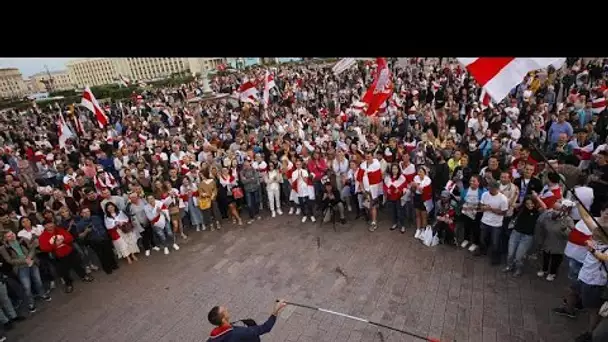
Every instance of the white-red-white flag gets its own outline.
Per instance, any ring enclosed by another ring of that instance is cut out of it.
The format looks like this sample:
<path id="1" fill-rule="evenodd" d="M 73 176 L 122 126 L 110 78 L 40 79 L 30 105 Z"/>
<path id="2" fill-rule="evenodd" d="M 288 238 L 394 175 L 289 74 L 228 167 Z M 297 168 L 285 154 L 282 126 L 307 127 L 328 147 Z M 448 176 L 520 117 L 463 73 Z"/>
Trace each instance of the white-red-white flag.
<path id="1" fill-rule="evenodd" d="M 377 70 L 373 82 L 361 100 L 363 102 L 368 104 L 366 115 L 375 115 L 381 105 L 391 97 L 393 92 L 393 83 L 391 79 L 391 74 L 387 64 L 385 58 L 377 58 Z"/>
<path id="2" fill-rule="evenodd" d="M 274 79 L 274 76 L 267 71 L 266 70 L 265 78 L 265 82 L 263 96 L 264 104 L 267 108 L 269 101 L 270 89 L 271 89 L 276 86 Z"/>
<path id="3" fill-rule="evenodd" d="M 599 97 L 592 100 L 592 112 L 598 114 L 605 110 L 607 105 L 606 100 L 604 96 L 600 97 Z"/>
<path id="4" fill-rule="evenodd" d="M 240 101 L 244 102 L 248 102 L 254 104 L 258 101 L 259 101 L 258 92 L 255 86 L 255 83 L 247 79 L 244 79 L 242 84 L 241 85 L 238 90 L 239 94 L 239 97 Z"/>
<path id="5" fill-rule="evenodd" d="M 491 96 L 490 96 L 485 88 L 482 88 L 482 91 L 480 97 L 480 106 L 482 110 L 484 110 L 489 107 L 492 108 L 494 108 L 494 106 L 492 102 Z"/>
<path id="6" fill-rule="evenodd" d="M 109 120 L 107 116 L 99 104 L 89 87 L 86 87 L 84 91 L 82 100 L 81 105 L 90 110 L 95 116 L 100 128 L 104 128 L 105 126 L 109 124 Z"/>
<path id="7" fill-rule="evenodd" d="M 500 102 L 507 96 L 512 89 L 522 82 L 524 78 L 530 71 L 543 69 L 551 65 L 557 68 L 565 62 L 565 58 L 529 58 L 507 57 L 475 57 L 473 58 L 458 58 L 458 61 L 463 64 L 479 85 L 486 89 L 489 94 L 495 102 Z"/>
<path id="8" fill-rule="evenodd" d="M 71 139 L 74 135 L 67 124 L 61 112 L 59 112 L 59 114 L 57 122 L 58 131 L 59 143 L 60 148 L 64 148 L 66 144 L 67 139 Z"/>
<path id="9" fill-rule="evenodd" d="M 333 66 L 332 70 L 335 75 L 338 75 L 343 72 L 347 70 L 357 63 L 356 59 L 354 58 L 344 58 L 339 61 Z"/>
<path id="10" fill-rule="evenodd" d="M 120 84 L 126 87 L 128 87 L 131 83 L 130 79 L 129 79 L 121 74 L 119 76 Z"/>

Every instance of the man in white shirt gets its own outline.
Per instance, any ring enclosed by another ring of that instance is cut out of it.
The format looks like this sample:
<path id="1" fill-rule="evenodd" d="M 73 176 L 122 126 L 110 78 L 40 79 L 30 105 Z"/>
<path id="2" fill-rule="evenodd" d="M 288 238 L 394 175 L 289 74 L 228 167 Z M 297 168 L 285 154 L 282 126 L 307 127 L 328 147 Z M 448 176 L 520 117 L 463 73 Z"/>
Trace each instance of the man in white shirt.
<path id="1" fill-rule="evenodd" d="M 493 180 L 489 185 L 489 191 L 483 194 L 481 198 L 481 209 L 483 213 L 481 221 L 481 225 L 480 252 L 484 254 L 490 250 L 491 254 L 491 262 L 494 266 L 500 263 L 500 235 L 504 217 L 508 211 L 509 207 L 508 199 L 504 194 L 500 193 L 500 184 Z M 491 237 L 490 244 L 487 243 Z"/>

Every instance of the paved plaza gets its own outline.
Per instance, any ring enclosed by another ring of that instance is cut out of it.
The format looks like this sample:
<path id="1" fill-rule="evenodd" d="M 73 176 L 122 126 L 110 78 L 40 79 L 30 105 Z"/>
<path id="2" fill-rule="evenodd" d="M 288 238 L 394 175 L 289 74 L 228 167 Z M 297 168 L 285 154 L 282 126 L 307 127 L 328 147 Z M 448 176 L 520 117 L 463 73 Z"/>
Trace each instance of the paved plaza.
<path id="1" fill-rule="evenodd" d="M 9 341 L 49 342 L 118 341 L 138 342 L 161 341 L 205 341 L 212 327 L 207 321 L 207 311 L 216 304 L 228 306 L 233 319 L 252 318 L 261 324 L 269 315 L 274 301 L 277 297 L 367 318 L 420 334 L 458 342 L 572 341 L 585 327 L 586 317 L 573 320 L 552 315 L 550 309 L 559 304 L 565 289 L 565 271 L 552 284 L 538 279 L 531 269 L 520 280 L 502 274 L 499 267 L 490 267 L 488 258 L 474 258 L 464 250 L 442 246 L 429 248 L 414 240 L 411 228 L 405 235 L 388 230 L 389 223 L 380 221 L 377 232 L 369 233 L 362 221 L 337 224 L 337 233 L 331 226 L 300 222 L 301 217 L 284 216 L 273 219 L 264 219 L 242 229 L 227 222 L 221 231 L 200 233 L 190 232 L 191 241 L 167 257 L 156 251 L 147 259 L 141 254 L 139 262 L 132 265 L 122 264 L 120 270 L 111 276 L 97 271 L 95 283 L 86 284 L 76 281 L 74 293 L 65 296 L 59 288 L 54 290 L 52 303 L 41 303 L 37 313 L 8 334 Z M 264 337 L 263 341 L 305 342 L 310 341 L 420 341 L 410 337 L 332 315 L 288 306 L 282 313 L 272 332 Z"/>

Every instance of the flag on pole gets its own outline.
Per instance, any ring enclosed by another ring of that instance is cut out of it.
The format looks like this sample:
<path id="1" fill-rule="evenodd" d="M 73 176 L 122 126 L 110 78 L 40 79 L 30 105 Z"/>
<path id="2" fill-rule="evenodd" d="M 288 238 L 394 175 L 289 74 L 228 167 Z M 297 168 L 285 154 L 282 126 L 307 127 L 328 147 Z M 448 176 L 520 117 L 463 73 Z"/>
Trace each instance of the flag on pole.
<path id="1" fill-rule="evenodd" d="M 245 78 L 242 83 L 238 90 L 239 96 L 240 101 L 255 104 L 256 101 L 259 101 L 258 92 L 255 86 L 255 83 Z"/>
<path id="2" fill-rule="evenodd" d="M 596 114 L 598 114 L 605 110 L 607 105 L 606 100 L 604 96 L 600 96 L 602 97 L 598 97 L 592 100 L 592 112 Z"/>
<path id="3" fill-rule="evenodd" d="M 485 88 L 482 88 L 482 91 L 480 97 L 481 104 L 480 105 L 481 109 L 484 110 L 489 107 L 493 109 L 494 107 L 492 100 L 490 96 Z"/>
<path id="4" fill-rule="evenodd" d="M 62 113 L 60 111 L 57 122 L 59 140 L 59 144 L 60 148 L 64 148 L 66 145 L 66 141 L 74 136 L 69 127 L 65 121 Z"/>
<path id="5" fill-rule="evenodd" d="M 508 57 L 475 57 L 473 58 L 457 58 L 460 63 L 464 65 L 467 70 L 473 77 L 479 85 L 484 88 L 495 102 L 500 102 L 507 96 L 512 89 L 522 82 L 524 78 L 530 71 L 543 69 L 551 65 L 555 67 L 560 66 L 564 63 L 565 58 L 530 58 Z"/>
<path id="6" fill-rule="evenodd" d="M 276 86 L 273 75 L 269 73 L 267 69 L 265 76 L 265 83 L 263 97 L 264 102 L 264 106 L 267 107 L 269 104 L 269 95 L 270 89 L 271 89 Z"/>
<path id="7" fill-rule="evenodd" d="M 368 104 L 366 115 L 374 115 L 385 101 L 386 102 L 392 95 L 393 91 L 393 85 L 390 72 L 387 64 L 385 58 L 377 58 L 377 70 L 373 82 L 364 95 L 361 101 Z"/>
<path id="8" fill-rule="evenodd" d="M 354 64 L 355 66 L 357 62 L 355 58 L 343 58 L 334 65 L 332 69 L 333 72 L 336 76 L 352 67 Z"/>
<path id="9" fill-rule="evenodd" d="M 88 86 L 84 89 L 81 105 L 91 111 L 95 116 L 100 128 L 104 128 L 109 122 L 108 118 L 103 110 L 100 106 L 94 95 Z"/>
<path id="10" fill-rule="evenodd" d="M 129 79 L 121 74 L 119 74 L 119 84 L 125 87 L 128 87 L 131 83 L 130 79 Z"/>

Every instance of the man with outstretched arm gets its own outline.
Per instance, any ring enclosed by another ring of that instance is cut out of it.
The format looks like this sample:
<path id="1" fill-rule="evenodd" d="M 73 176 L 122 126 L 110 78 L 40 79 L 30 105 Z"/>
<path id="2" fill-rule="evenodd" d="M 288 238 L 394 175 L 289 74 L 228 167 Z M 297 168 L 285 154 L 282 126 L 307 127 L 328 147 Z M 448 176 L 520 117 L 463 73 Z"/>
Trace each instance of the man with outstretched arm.
<path id="1" fill-rule="evenodd" d="M 252 322 L 249 320 L 243 320 L 247 327 L 243 327 L 233 326 L 230 322 L 230 315 L 226 307 L 220 306 L 213 307 L 208 314 L 208 319 L 210 323 L 216 326 L 212 331 L 208 340 L 208 342 L 260 342 L 260 336 L 269 332 L 270 332 L 276 322 L 276 318 L 280 312 L 286 305 L 285 301 L 279 300 L 275 305 L 271 315 L 266 322 L 261 325 L 249 325 L 246 321 Z"/>

